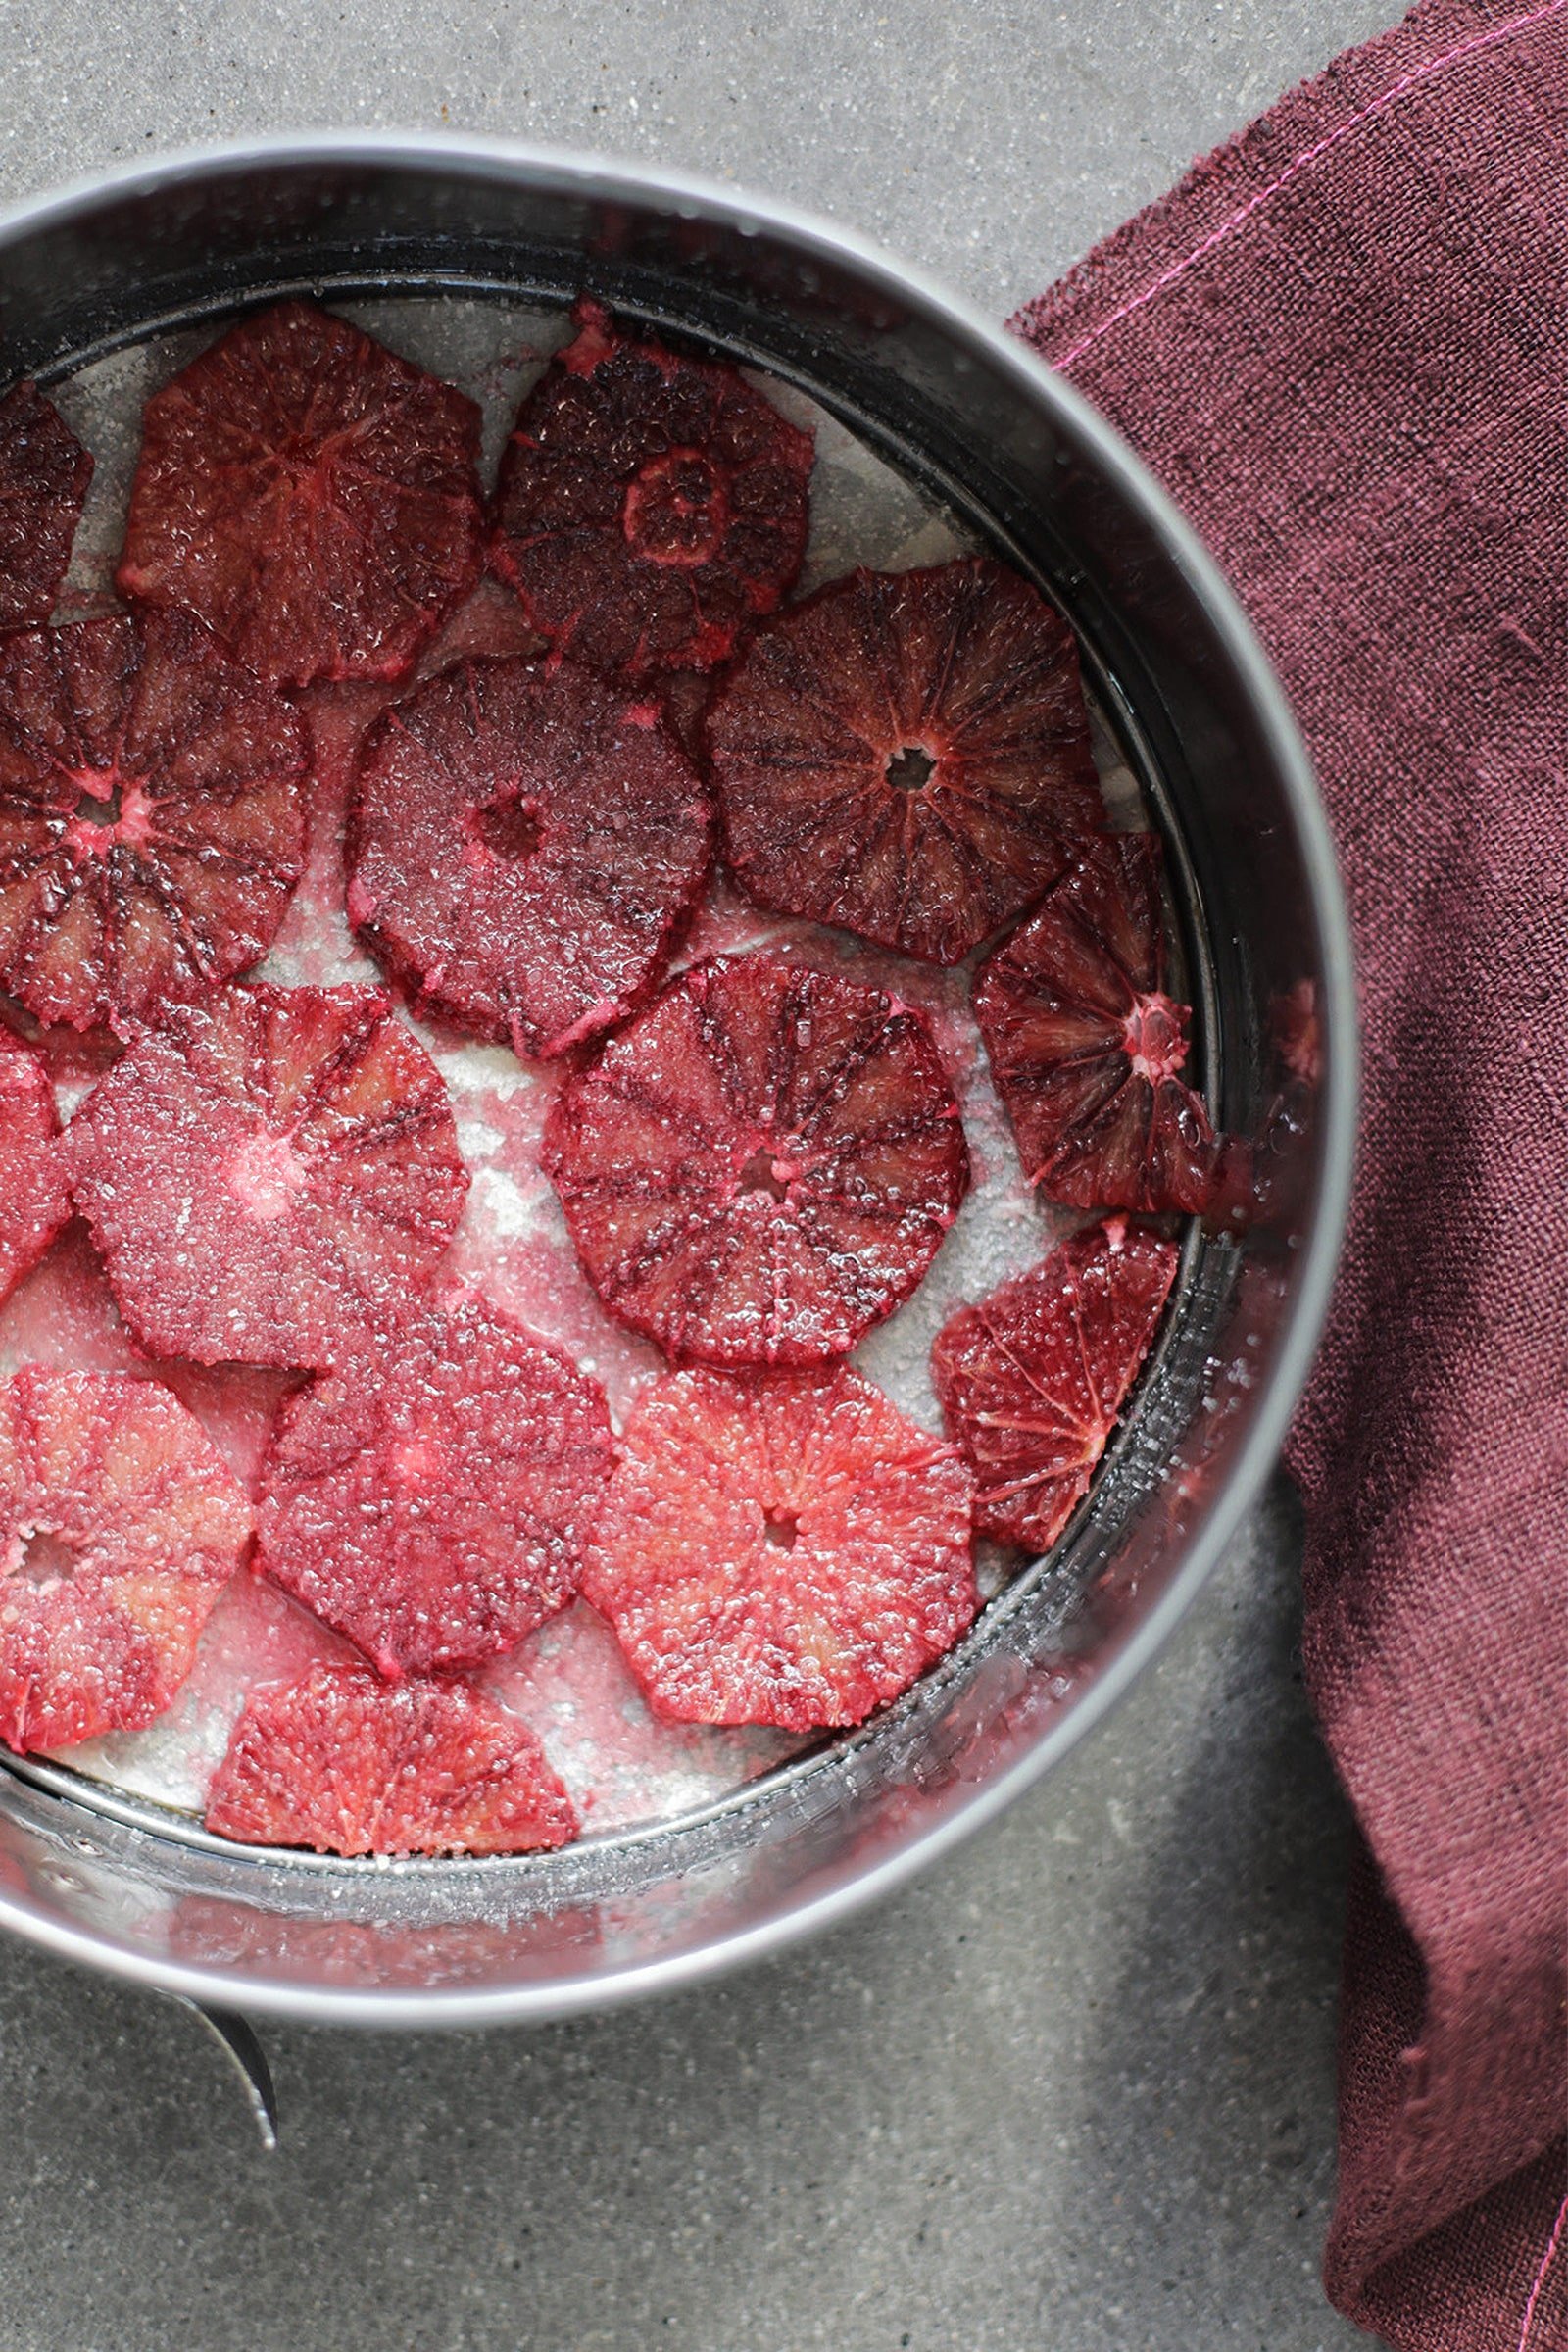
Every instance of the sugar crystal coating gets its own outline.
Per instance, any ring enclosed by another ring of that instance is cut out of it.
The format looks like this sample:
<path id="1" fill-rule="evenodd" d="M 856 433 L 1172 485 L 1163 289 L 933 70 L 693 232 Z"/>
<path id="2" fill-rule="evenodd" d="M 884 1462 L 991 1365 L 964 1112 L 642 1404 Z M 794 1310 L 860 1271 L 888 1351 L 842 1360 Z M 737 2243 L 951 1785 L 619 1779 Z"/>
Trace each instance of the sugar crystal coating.
<path id="1" fill-rule="evenodd" d="M 205 1826 L 236 1841 L 305 1847 L 336 1855 L 498 1854 L 556 1848 L 576 1837 L 578 1824 L 569 1799 L 533 1735 L 519 1720 L 464 1684 L 413 1679 L 388 1688 L 368 1668 L 320 1666 L 289 1686 L 253 1692 L 210 1789 Z"/>
<path id="2" fill-rule="evenodd" d="M 362 987 L 282 989 L 261 984 L 227 989 L 204 1005 L 180 1006 L 145 1032 L 90 1095 L 65 1139 L 74 1196 L 91 1228 L 124 1317 L 153 1352 L 210 1363 L 232 1361 L 301 1367 L 328 1365 L 368 1333 L 392 1327 L 419 1297 L 457 1223 L 468 1184 L 442 1077 L 379 990 Z"/>
<path id="3" fill-rule="evenodd" d="M 557 646 L 590 667 L 635 681 L 668 669 L 707 670 L 725 660 L 756 616 L 772 611 L 798 574 L 806 543 L 812 442 L 729 366 L 674 353 L 657 341 L 621 333 L 599 305 L 585 299 L 573 313 L 578 332 L 525 398 L 502 464 L 491 562 L 519 594 L 531 620 Z"/>
<path id="4" fill-rule="evenodd" d="M 201 1630 L 222 1588 L 241 1565 L 253 1527 L 250 1500 L 195 1419 L 159 1383 L 110 1374 L 52 1372 L 26 1366 L 0 1390 L 0 1739 L 22 1752 L 67 1746 L 108 1732 L 140 1729 L 169 1706 L 189 1673 Z"/>
<path id="5" fill-rule="evenodd" d="M 507 1650 L 574 1596 L 583 1530 L 614 1453 L 608 1412 L 600 1387 L 555 1349 L 475 1299 L 419 1314 L 368 1356 L 326 1374 L 286 1407 L 265 1470 L 259 1527 L 258 1566 L 297 1599 L 354 1642 L 385 1677 L 473 1665 Z"/>
<path id="6" fill-rule="evenodd" d="M 309 741 L 303 720 L 277 694 L 243 669 L 202 624 L 180 612 L 107 618 L 0 636 L 0 984 L 43 1024 L 82 1028 L 142 1018 L 172 997 L 199 996 L 259 959 L 277 931 L 302 867 Z"/>
<path id="7" fill-rule="evenodd" d="M 1190 1009 L 1164 994 L 1165 949 L 1159 894 L 1159 849 L 1153 835 L 1133 833 L 1089 844 L 1036 912 L 988 958 L 978 975 L 974 1004 L 999 1092 L 1010 1117 L 1027 1174 L 1047 1197 L 1078 1207 L 1202 1212 L 1215 1200 L 1221 1154 L 1203 1102 L 1179 1074 L 1187 1060 Z"/>
<path id="8" fill-rule="evenodd" d="M 459 662 L 398 705 L 375 728 L 362 761 L 350 818 L 348 905 L 359 935 L 420 1005 L 479 1037 L 508 1040 L 522 1056 L 553 1057 L 608 1028 L 656 983 L 708 871 L 710 819 L 707 793 L 649 701 L 631 701 L 572 664 L 516 659 Z"/>
<path id="9" fill-rule="evenodd" d="M 1072 1237 L 1038 1264 L 977 1303 L 960 1308 L 943 1328 L 932 1348 L 932 1374 L 948 1431 L 976 1476 L 976 1531 L 1038 1552 L 1050 1548 L 1085 1493 L 1152 1339 L 1175 1277 L 1179 1256 L 1175 1244 L 1116 1218 Z"/>
<path id="10" fill-rule="evenodd" d="M 474 404 L 343 320 L 302 300 L 288 300 L 242 321 L 176 375 L 149 402 L 117 584 L 128 598 L 196 612 L 257 673 L 281 684 L 405 674 L 419 645 L 479 575 L 482 516 L 475 475 L 480 418 Z"/>
<path id="11" fill-rule="evenodd" d="M 772 1725 L 795 1731 L 853 1724 L 904 1690 L 967 1628 L 979 1606 L 970 1554 L 970 1477 L 955 1450 L 908 1421 L 871 1383 L 843 1368 L 741 1377 L 697 1368 L 666 1377 L 648 1392 L 630 1420 L 588 1553 L 583 1593 L 611 1622 L 655 1712 L 672 1721 Z"/>
<path id="12" fill-rule="evenodd" d="M 32 1268 L 68 1220 L 71 1208 L 54 1091 L 41 1058 L 19 1040 L 0 1029 L 0 1300 L 4 1300 Z"/>
<path id="13" fill-rule="evenodd" d="M 896 575 L 858 570 L 767 622 L 719 687 L 705 723 L 730 865 L 760 905 L 845 927 L 874 942 L 940 964 L 955 964 L 1058 878 L 1077 840 L 1104 823 L 1072 634 L 1065 621 L 1024 579 L 992 558 L 968 558 Z"/>
<path id="14" fill-rule="evenodd" d="M 54 407 L 30 381 L 23 380 L 0 400 L 0 629 L 48 621 L 59 596 L 93 470 L 93 462 Z"/>
<path id="15" fill-rule="evenodd" d="M 608 1042 L 596 1063 L 566 1083 L 547 1130 L 545 1164 L 561 1194 L 573 1242 L 594 1288 L 615 1316 L 652 1337 L 672 1358 L 735 1365 L 801 1365 L 842 1353 L 911 1293 L 926 1272 L 968 1186 L 968 1157 L 953 1089 L 919 1016 L 881 991 L 760 954 L 695 964 Z"/>

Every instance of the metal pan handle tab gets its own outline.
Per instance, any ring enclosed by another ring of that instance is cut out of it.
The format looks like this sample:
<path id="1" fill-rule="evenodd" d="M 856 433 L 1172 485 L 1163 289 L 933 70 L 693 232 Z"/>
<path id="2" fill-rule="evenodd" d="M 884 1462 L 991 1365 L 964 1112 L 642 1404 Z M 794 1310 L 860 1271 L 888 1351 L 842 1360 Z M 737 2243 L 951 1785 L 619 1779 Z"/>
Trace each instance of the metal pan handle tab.
<path id="1" fill-rule="evenodd" d="M 268 2058 L 251 2024 L 235 2011 L 206 2006 L 180 1993 L 169 1996 L 200 2020 L 224 2052 L 242 2086 L 264 2148 L 271 2155 L 278 2150 L 278 2132 L 276 2093 Z"/>

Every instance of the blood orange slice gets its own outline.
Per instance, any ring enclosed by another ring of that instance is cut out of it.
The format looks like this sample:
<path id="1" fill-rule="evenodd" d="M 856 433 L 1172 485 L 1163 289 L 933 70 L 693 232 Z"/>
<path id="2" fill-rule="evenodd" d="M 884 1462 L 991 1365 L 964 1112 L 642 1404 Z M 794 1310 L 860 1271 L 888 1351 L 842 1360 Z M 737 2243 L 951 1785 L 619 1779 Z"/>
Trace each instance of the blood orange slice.
<path id="1" fill-rule="evenodd" d="M 998 1088 L 1012 1122 L 1026 1173 L 1048 1197 L 1077 1206 L 1201 1212 L 1214 1201 L 1221 1155 L 1203 1103 L 1178 1074 L 1187 1062 L 1190 1010 L 1164 994 L 1165 951 L 1160 906 L 1158 843 L 1152 835 L 1123 835 L 1090 844 L 1042 906 L 986 961 L 973 1001 Z"/>
<path id="2" fill-rule="evenodd" d="M 362 763 L 349 828 L 349 911 L 362 939 L 409 989 L 419 1008 L 439 1013 L 472 1035 L 509 1040 L 520 1055 L 551 1058 L 613 1023 L 656 982 L 708 870 L 710 823 L 707 794 L 648 702 L 631 703 L 574 665 L 513 660 L 457 663 L 401 703 L 375 728 Z"/>
<path id="3" fill-rule="evenodd" d="M 480 419 L 475 404 L 346 322 L 305 301 L 289 300 L 245 320 L 188 366 L 149 402 L 117 584 L 127 597 L 187 608 L 209 622 L 254 671 L 280 684 L 306 685 L 319 679 L 401 676 L 445 612 L 475 581 L 481 564 L 481 514 L 475 474 Z"/>
<path id="4" fill-rule="evenodd" d="M 738 1378 L 700 1369 L 668 1376 L 648 1392 L 631 1419 L 589 1550 L 582 1591 L 612 1624 L 655 1712 L 672 1721 L 772 1725 L 794 1731 L 855 1723 L 907 1687 L 970 1624 L 978 1605 L 970 1553 L 970 1478 L 956 1452 L 906 1419 L 876 1388 L 842 1366 L 824 1371 Z"/>
<path id="5" fill-rule="evenodd" d="M 191 1669 L 198 1638 L 220 1591 L 240 1565 L 253 1527 L 250 1501 L 194 1418 L 161 1385 L 116 1375 L 51 1372 L 29 1365 L 0 1391 L 0 1737 L 21 1752 L 65 1746 L 110 1732 L 139 1729 L 168 1707 Z"/>
<path id="6" fill-rule="evenodd" d="M 623 335 L 597 304 L 583 300 L 573 314 L 579 331 L 525 399 L 501 468 L 492 562 L 520 596 L 531 620 L 555 645 L 594 669 L 637 680 L 666 669 L 706 670 L 726 660 L 754 618 L 774 609 L 799 572 L 806 542 L 812 443 L 729 367 L 673 353 L 656 341 Z"/>
<path id="7" fill-rule="evenodd" d="M 1073 841 L 1104 822 L 1072 636 L 1065 622 L 1027 582 L 995 560 L 968 559 L 901 575 L 858 571 L 768 622 L 717 691 L 706 724 L 732 869 L 761 905 L 842 926 L 878 943 L 943 965 L 957 962 L 1061 875 Z"/>
<path id="8" fill-rule="evenodd" d="M 598 1062 L 566 1083 L 546 1133 L 545 1166 L 561 1193 L 568 1227 L 590 1281 L 610 1310 L 679 1359 L 736 1365 L 808 1364 L 844 1352 L 918 1285 L 968 1186 L 968 1158 L 954 1093 L 923 1024 L 910 1009 L 879 991 L 760 955 L 694 965 L 606 1044 Z"/>
<path id="9" fill-rule="evenodd" d="M 125 1320 L 155 1354 L 305 1368 L 329 1364 L 368 1331 L 389 1328 L 407 1311 L 451 1239 L 467 1187 L 451 1109 L 440 1074 L 377 989 L 282 989 L 260 985 L 226 990 L 206 1005 L 176 1007 L 102 1080 L 71 1125 L 66 1144 L 74 1198 L 93 1231 Z"/>
<path id="10" fill-rule="evenodd" d="M 359 1645 L 385 1677 L 474 1664 L 507 1650 L 573 1597 L 584 1523 L 613 1458 L 613 1443 L 602 1391 L 563 1355 L 476 1301 L 417 1318 L 393 1344 L 325 1377 L 287 1407 L 265 1472 L 258 1563 L 278 1585 Z"/>
<path id="11" fill-rule="evenodd" d="M 1085 1492 L 1154 1335 L 1175 1276 L 1179 1253 L 1172 1243 L 1114 1219 L 1072 1238 L 1031 1270 L 950 1318 L 932 1348 L 932 1374 L 948 1431 L 976 1475 L 975 1524 L 978 1532 L 1039 1552 L 1051 1547 Z"/>
<path id="12" fill-rule="evenodd" d="M 93 470 L 93 462 L 52 405 L 30 381 L 22 381 L 0 400 L 0 629 L 48 621 L 58 598 Z"/>
<path id="13" fill-rule="evenodd" d="M 71 1208 L 54 1092 L 40 1057 L 5 1032 L 0 1030 L 0 1300 L 4 1299 L 35 1265 L 69 1218 Z"/>
<path id="14" fill-rule="evenodd" d="M 206 1827 L 238 1841 L 303 1847 L 337 1855 L 487 1854 L 557 1848 L 577 1836 L 576 1814 L 535 1738 L 521 1722 L 465 1685 L 421 1680 L 387 1688 L 367 1668 L 319 1666 L 292 1685 L 254 1692 L 240 1718 L 209 1793 Z"/>
<path id="15" fill-rule="evenodd" d="M 310 754 L 304 722 L 274 692 L 234 663 L 211 633 L 184 613 L 105 619 L 0 637 L 0 983 L 41 1022 L 82 1029 L 145 1014 L 171 996 L 204 992 L 264 955 L 282 920 L 303 861 L 302 789 Z"/>

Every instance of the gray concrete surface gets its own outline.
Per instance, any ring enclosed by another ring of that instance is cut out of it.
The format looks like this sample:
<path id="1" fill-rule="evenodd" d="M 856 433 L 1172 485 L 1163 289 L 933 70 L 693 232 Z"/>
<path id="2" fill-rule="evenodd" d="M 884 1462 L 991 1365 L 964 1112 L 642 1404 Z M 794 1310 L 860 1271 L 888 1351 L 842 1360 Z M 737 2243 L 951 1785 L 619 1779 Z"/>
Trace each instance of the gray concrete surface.
<path id="1" fill-rule="evenodd" d="M 1346 1826 L 1295 1670 L 1297 1526 L 1282 1488 L 1235 1550 L 1178 1647 L 1073 1770 L 901 1899 L 815 1947 L 679 2002 L 532 2034 L 413 2042 L 271 2029 L 287 2138 L 279 2158 L 264 2159 L 216 2053 L 174 2009 L 15 1949 L 0 1951 L 0 2344 L 5 2352 L 785 2352 L 828 2342 L 839 2352 L 1343 2352 L 1365 2340 L 1327 2310 L 1315 2275 L 1333 2177 L 1332 2030 Z M 183 141 L 311 124 L 440 125 L 553 139 L 732 176 L 856 223 L 1005 311 L 1291 81 L 1393 19 L 1387 0 L 1078 0 L 1078 6 L 942 0 L 683 0 L 438 9 L 428 0 L 248 0 L 244 8 L 137 0 L 9 0 L 0 15 L 0 198 Z"/>

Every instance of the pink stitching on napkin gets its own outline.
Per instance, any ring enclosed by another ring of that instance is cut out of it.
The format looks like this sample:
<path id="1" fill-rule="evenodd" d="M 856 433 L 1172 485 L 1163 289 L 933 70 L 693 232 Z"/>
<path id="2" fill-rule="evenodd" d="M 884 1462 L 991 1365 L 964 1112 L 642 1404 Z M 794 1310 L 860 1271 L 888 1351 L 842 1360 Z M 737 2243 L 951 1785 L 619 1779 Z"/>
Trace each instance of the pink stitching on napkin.
<path id="1" fill-rule="evenodd" d="M 1230 235 L 1298 175 L 1408 92 L 1448 69 L 1561 12 L 1568 0 L 1546 0 L 1546 4 L 1495 26 L 1401 74 L 1378 97 L 1294 158 L 1284 171 L 1209 232 L 1189 253 L 1157 274 L 1145 289 L 1116 307 L 1052 363 L 1059 369 L 1066 369 L 1110 329 L 1145 307 Z"/>
<path id="2" fill-rule="evenodd" d="M 1533 2281 L 1525 2310 L 1516 2352 L 1525 2352 L 1534 2322 L 1540 2298 L 1560 2241 L 1565 2221 L 1568 2217 L 1568 2194 L 1561 2204 L 1541 2264 Z"/>

